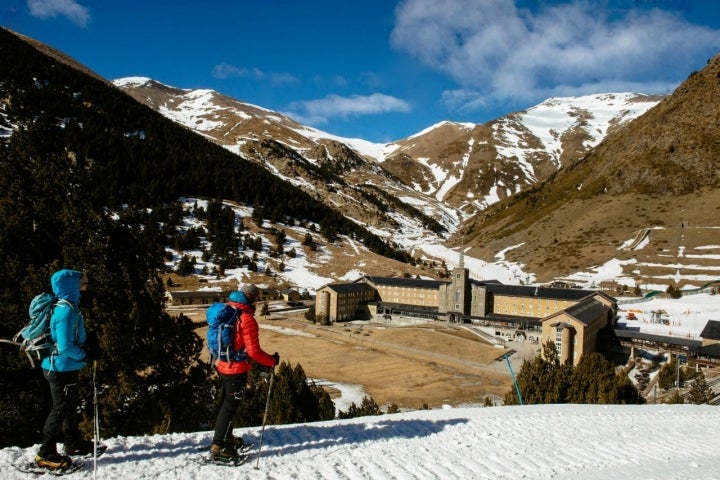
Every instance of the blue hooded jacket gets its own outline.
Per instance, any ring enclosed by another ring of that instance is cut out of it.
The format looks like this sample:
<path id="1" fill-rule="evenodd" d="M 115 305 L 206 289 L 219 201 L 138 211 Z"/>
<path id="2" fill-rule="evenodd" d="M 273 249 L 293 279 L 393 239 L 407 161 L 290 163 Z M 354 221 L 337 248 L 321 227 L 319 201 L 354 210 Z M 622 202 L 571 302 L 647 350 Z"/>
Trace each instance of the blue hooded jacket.
<path id="1" fill-rule="evenodd" d="M 64 302 L 58 302 L 53 311 L 50 322 L 50 335 L 56 346 L 56 352 L 42 361 L 42 368 L 46 370 L 63 372 L 81 370 L 85 365 L 86 351 L 82 348 L 86 340 L 86 334 L 83 317 L 79 310 L 78 305 L 80 298 L 80 283 L 83 273 L 75 270 L 62 269 L 56 272 L 51 276 L 51 284 L 53 292 L 57 297 L 68 301 L 72 306 L 68 305 Z"/>

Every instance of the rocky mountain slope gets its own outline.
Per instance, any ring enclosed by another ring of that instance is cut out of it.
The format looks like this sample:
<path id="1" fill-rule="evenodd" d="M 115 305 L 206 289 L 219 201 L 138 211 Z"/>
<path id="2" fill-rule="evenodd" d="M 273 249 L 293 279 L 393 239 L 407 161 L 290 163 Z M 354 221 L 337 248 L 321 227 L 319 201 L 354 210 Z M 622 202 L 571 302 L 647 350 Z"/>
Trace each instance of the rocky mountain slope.
<path id="1" fill-rule="evenodd" d="M 404 247 L 435 241 L 466 250 L 469 255 L 492 263 L 502 251 L 506 261 L 519 263 L 541 283 L 569 277 L 616 259 L 623 265 L 617 276 L 627 284 L 643 285 L 701 283 L 716 278 L 718 263 L 710 252 L 687 267 L 677 260 L 678 252 L 711 247 L 716 208 L 720 204 L 717 183 L 718 101 L 716 59 L 704 71 L 695 73 L 668 98 L 625 93 L 550 99 L 526 111 L 513 113 L 482 125 L 442 122 L 408 138 L 382 145 L 338 137 L 297 124 L 282 115 L 207 91 L 191 91 L 162 86 L 148 79 L 125 79 L 114 83 L 167 116 L 266 167 L 339 207 L 343 213 L 380 231 L 391 231 Z M 443 227 L 438 238 L 429 238 L 427 227 L 435 224 L 402 207 L 410 205 Z M 638 235 L 646 239 L 650 245 L 625 245 Z"/>
<path id="2" fill-rule="evenodd" d="M 360 222 L 382 230 L 417 229 L 443 234 L 454 232 L 460 222 L 494 203 L 536 183 L 598 144 L 607 133 L 655 105 L 660 98 L 634 94 L 611 94 L 549 100 L 526 111 L 514 113 L 483 125 L 442 122 L 412 136 L 389 144 L 373 144 L 362 140 L 342 138 L 304 126 L 281 114 L 231 98 L 210 90 L 184 90 L 136 77 L 116 80 L 115 84 L 137 99 L 176 121 L 233 151 L 264 165 L 276 174 L 337 206 L 346 215 Z"/>
<path id="3" fill-rule="evenodd" d="M 465 224 L 450 243 L 472 245 L 472 254 L 484 258 L 516 245 L 506 253 L 507 260 L 525 264 L 530 271 L 541 272 L 540 280 L 560 276 L 614 259 L 624 262 L 622 276 L 633 278 L 639 283 L 686 284 L 681 278 L 693 278 L 695 286 L 720 278 L 720 252 L 718 211 L 720 198 L 720 54 L 700 72 L 695 72 L 669 96 L 644 115 L 609 133 L 596 148 L 521 194 L 494 205 Z"/>

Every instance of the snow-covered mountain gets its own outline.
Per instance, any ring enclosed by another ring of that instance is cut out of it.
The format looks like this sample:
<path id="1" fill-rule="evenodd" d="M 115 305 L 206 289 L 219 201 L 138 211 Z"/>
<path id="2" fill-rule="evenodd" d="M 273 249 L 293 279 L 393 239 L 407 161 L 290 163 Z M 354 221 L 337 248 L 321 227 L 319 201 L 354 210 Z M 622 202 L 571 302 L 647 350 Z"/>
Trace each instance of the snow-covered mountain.
<path id="1" fill-rule="evenodd" d="M 528 110 L 510 114 L 485 124 L 441 122 L 407 138 L 384 144 L 339 137 L 298 123 L 285 115 L 231 98 L 211 90 L 187 90 L 164 85 L 144 76 L 114 80 L 114 84 L 158 112 L 236 153 L 264 165 L 276 174 L 340 209 L 347 216 L 365 225 L 382 230 L 416 229 L 420 232 L 452 233 L 461 222 L 492 204 L 542 180 L 595 147 L 613 129 L 641 115 L 658 103 L 660 97 L 628 93 L 590 95 L 582 97 L 552 98 Z"/>
<path id="2" fill-rule="evenodd" d="M 687 280 L 677 267 L 682 261 L 667 259 L 668 246 L 680 241 L 681 249 L 708 249 L 717 243 L 705 237 L 718 226 L 707 206 L 717 203 L 717 124 L 706 119 L 717 118 L 717 73 L 720 63 L 715 59 L 701 72 L 690 76 L 671 96 L 657 97 L 626 93 L 550 99 L 525 111 L 513 113 L 483 124 L 441 122 L 407 138 L 381 145 L 337 137 L 299 124 L 279 114 L 207 91 L 178 90 L 143 78 L 114 82 L 127 92 L 170 117 L 199 132 L 288 179 L 380 235 L 410 249 L 436 244 L 457 248 L 462 246 L 467 256 L 491 262 L 500 257 L 518 265 L 541 282 L 567 277 L 616 259 L 627 265 L 618 273 L 629 285 L 690 284 L 717 279 L 716 262 L 704 258 L 695 268 L 696 281 Z M 643 252 L 618 246 L 643 231 L 651 231 L 650 244 Z M 443 227 L 431 233 L 427 226 Z"/>

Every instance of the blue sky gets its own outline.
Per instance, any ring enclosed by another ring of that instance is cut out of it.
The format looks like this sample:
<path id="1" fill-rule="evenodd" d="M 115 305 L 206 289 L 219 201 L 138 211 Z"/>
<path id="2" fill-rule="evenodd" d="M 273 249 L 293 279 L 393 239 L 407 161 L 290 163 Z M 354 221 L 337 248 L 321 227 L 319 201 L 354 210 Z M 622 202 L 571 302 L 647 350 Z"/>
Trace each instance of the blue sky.
<path id="1" fill-rule="evenodd" d="M 481 123 L 536 104 L 549 97 L 611 92 L 669 93 L 691 73 L 704 67 L 708 59 L 720 52 L 720 3 L 713 0 L 605 0 L 601 1 L 505 0 L 230 0 L 196 1 L 174 0 L 4 0 L 0 6 L 0 25 L 56 47 L 109 80 L 129 76 L 145 76 L 179 88 L 209 88 L 247 102 L 287 114 L 300 122 L 340 136 L 383 142 L 404 138 L 443 120 Z"/>

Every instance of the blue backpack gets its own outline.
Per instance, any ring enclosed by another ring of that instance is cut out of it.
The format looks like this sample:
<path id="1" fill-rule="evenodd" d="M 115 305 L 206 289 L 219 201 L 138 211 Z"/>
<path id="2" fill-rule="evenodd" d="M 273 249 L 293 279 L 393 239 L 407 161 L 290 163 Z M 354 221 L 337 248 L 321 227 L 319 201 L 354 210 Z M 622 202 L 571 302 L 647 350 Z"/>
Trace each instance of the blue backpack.
<path id="1" fill-rule="evenodd" d="M 29 323 L 19 332 L 14 336 L 13 341 L 20 345 L 21 350 L 27 355 L 32 365 L 35 365 L 34 358 L 40 361 L 54 353 L 55 349 L 55 344 L 52 340 L 50 332 L 50 319 L 55 306 L 62 303 L 75 310 L 74 306 L 66 300 L 58 298 L 53 294 L 48 292 L 36 295 L 31 302 L 28 311 L 30 319 Z"/>
<path id="2" fill-rule="evenodd" d="M 239 320 L 239 312 L 235 308 L 228 304 L 216 302 L 209 307 L 206 312 L 206 316 L 209 328 L 206 335 L 207 345 L 211 358 L 211 365 L 216 360 L 231 362 L 247 360 L 247 355 L 245 351 L 237 351 L 233 350 L 233 342 Z"/>

